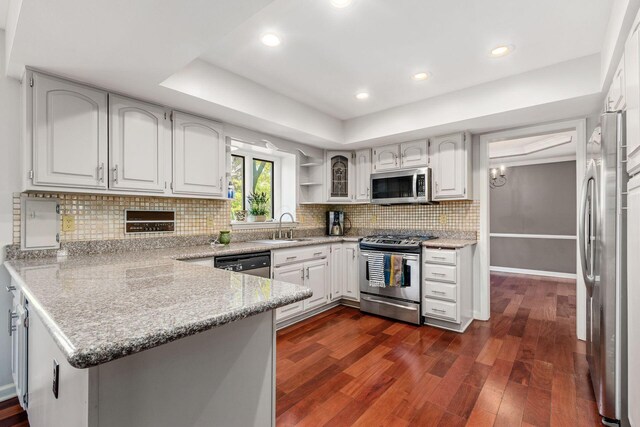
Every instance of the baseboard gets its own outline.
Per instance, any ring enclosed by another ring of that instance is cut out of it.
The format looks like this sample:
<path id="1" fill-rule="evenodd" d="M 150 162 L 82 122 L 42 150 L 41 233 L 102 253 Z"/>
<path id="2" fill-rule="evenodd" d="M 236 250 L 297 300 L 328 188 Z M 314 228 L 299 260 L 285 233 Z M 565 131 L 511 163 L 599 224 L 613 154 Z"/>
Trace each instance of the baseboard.
<path id="1" fill-rule="evenodd" d="M 8 384 L 3 386 L 0 386 L 0 402 L 16 397 L 16 392 L 15 387 L 13 383 Z"/>
<path id="2" fill-rule="evenodd" d="M 488 270 L 495 272 L 512 273 L 517 274 L 530 275 L 552 277 L 571 279 L 576 279 L 576 274 L 572 273 L 555 272 L 551 272 L 547 271 L 526 269 L 504 267 L 494 266 L 490 266 Z"/>

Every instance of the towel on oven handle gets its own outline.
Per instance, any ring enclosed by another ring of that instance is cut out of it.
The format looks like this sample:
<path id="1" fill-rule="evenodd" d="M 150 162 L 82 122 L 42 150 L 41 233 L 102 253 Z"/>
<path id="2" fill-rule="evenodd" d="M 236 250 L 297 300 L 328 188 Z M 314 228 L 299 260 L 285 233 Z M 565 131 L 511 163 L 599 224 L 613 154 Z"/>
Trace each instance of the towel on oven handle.
<path id="1" fill-rule="evenodd" d="M 367 257 L 368 261 L 367 265 L 368 271 L 369 286 L 374 287 L 386 287 L 385 276 L 384 261 L 385 263 L 385 255 L 381 253 L 374 254 L 368 254 Z"/>
<path id="2" fill-rule="evenodd" d="M 402 287 L 406 286 L 405 279 L 405 267 L 406 263 L 404 259 L 401 255 L 396 255 L 379 253 L 367 255 L 367 276 L 369 287 Z"/>

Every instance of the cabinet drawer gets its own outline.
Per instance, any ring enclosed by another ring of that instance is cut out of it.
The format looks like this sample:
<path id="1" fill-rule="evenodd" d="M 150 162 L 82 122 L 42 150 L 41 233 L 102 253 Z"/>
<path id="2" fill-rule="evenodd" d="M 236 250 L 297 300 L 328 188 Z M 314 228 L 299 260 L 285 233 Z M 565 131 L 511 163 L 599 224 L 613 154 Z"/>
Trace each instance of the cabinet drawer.
<path id="1" fill-rule="evenodd" d="M 457 321 L 457 304 L 450 302 L 436 300 L 429 298 L 424 298 L 423 303 L 423 315 L 427 317 L 435 317 L 444 319 L 448 320 Z"/>
<path id="2" fill-rule="evenodd" d="M 298 302 L 294 303 L 276 309 L 276 320 L 281 320 L 295 315 L 303 312 L 303 300 Z"/>
<path id="3" fill-rule="evenodd" d="M 452 265 L 456 265 L 456 251 L 454 250 L 425 249 L 423 253 L 425 262 Z"/>
<path id="4" fill-rule="evenodd" d="M 452 283 L 456 283 L 456 267 L 452 266 L 437 265 L 429 264 L 424 264 L 424 275 L 425 279 Z"/>
<path id="5" fill-rule="evenodd" d="M 311 246 L 295 248 L 276 250 L 273 253 L 273 262 L 274 266 L 305 261 L 306 260 L 323 258 L 329 255 L 329 245 L 323 245 L 321 246 Z"/>
<path id="6" fill-rule="evenodd" d="M 424 296 L 427 297 L 456 302 L 457 298 L 457 285 L 445 283 L 425 281 L 424 288 Z"/>

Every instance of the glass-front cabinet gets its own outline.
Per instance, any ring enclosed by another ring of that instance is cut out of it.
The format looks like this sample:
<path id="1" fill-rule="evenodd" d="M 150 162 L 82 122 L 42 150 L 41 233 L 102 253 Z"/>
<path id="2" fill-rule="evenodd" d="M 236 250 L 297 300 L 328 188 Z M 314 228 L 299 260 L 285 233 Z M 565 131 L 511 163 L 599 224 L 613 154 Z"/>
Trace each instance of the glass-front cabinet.
<path id="1" fill-rule="evenodd" d="M 327 177 L 328 201 L 351 202 L 355 199 L 354 182 L 354 175 L 353 152 L 347 151 L 327 151 Z"/>

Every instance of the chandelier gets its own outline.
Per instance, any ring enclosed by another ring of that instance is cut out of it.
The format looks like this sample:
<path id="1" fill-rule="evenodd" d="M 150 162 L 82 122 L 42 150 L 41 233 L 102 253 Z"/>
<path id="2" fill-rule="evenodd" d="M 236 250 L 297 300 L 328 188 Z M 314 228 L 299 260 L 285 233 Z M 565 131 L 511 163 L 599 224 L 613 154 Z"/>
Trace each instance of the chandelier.
<path id="1" fill-rule="evenodd" d="M 498 168 L 492 168 L 490 171 L 490 179 L 489 184 L 491 189 L 501 187 L 505 185 L 507 181 L 506 172 L 506 168 L 503 164 Z"/>

